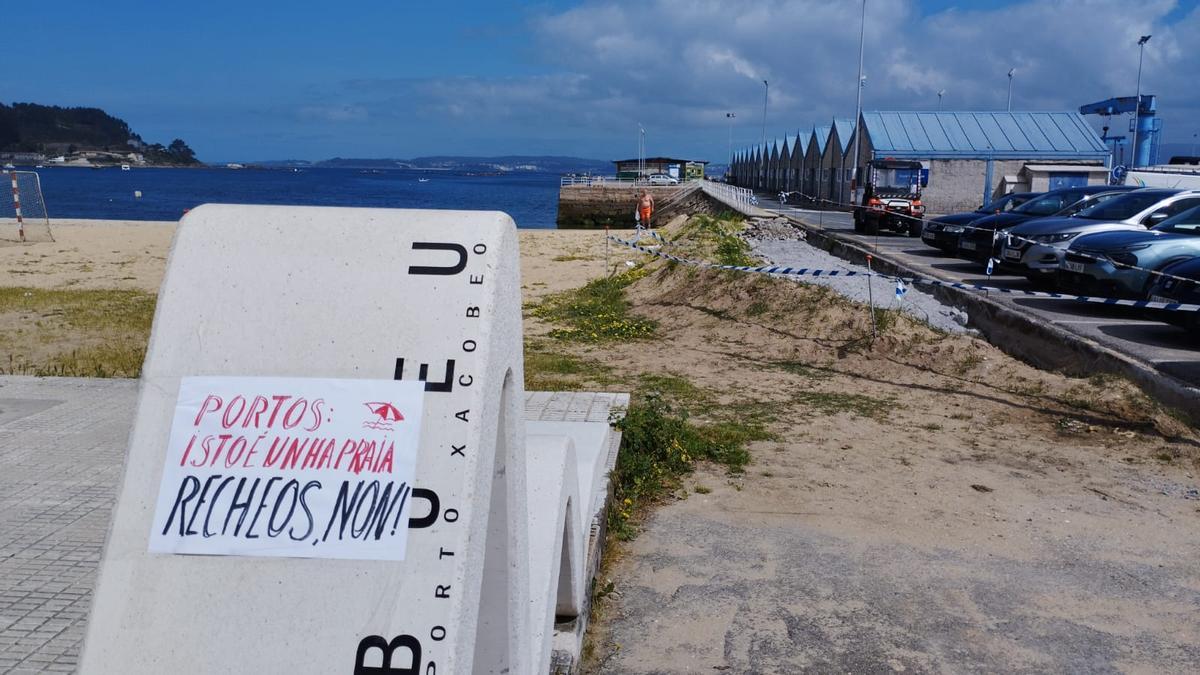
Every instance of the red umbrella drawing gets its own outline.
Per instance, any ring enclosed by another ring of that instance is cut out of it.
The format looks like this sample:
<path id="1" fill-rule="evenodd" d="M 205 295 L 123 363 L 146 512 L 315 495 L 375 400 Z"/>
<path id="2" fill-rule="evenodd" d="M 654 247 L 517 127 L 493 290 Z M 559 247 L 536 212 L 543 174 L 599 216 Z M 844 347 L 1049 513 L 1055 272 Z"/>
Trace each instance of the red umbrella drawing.
<path id="1" fill-rule="evenodd" d="M 392 404 L 385 402 L 367 402 L 365 404 L 371 412 L 378 416 L 381 422 L 396 421 L 403 421 L 404 417 L 400 411 Z"/>

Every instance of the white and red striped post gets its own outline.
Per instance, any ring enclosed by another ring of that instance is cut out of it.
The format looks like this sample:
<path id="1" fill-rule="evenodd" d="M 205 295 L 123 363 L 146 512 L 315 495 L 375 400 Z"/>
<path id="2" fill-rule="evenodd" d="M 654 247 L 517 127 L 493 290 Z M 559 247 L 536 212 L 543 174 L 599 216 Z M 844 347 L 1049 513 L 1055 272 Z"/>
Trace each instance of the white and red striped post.
<path id="1" fill-rule="evenodd" d="M 18 228 L 18 232 L 20 241 L 24 242 L 25 238 L 23 226 L 23 221 L 20 203 L 20 197 L 17 173 L 14 171 L 10 173 L 11 177 L 12 192 L 15 211 Z"/>

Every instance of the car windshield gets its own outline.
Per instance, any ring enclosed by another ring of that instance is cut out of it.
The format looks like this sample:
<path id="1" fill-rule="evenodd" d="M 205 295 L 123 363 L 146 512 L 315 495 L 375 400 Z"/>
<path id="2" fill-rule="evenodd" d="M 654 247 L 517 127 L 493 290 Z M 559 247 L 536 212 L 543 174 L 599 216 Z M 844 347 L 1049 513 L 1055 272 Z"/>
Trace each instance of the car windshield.
<path id="1" fill-rule="evenodd" d="M 1012 210 L 1028 202 L 1034 196 L 1029 194 L 1008 194 L 993 201 L 989 204 L 981 207 L 975 211 L 981 213 L 989 213 L 1004 212 Z"/>
<path id="2" fill-rule="evenodd" d="M 920 182 L 920 168 L 911 168 L 899 167 L 893 168 L 875 167 L 875 187 L 880 190 L 892 192 L 906 192 L 915 193 Z"/>
<path id="3" fill-rule="evenodd" d="M 1014 213 L 1019 213 L 1029 215 L 1040 216 L 1051 215 L 1056 213 L 1077 200 L 1067 194 L 1059 193 L 1050 193 L 1032 200 L 1013 210 Z"/>
<path id="4" fill-rule="evenodd" d="M 1146 193 L 1132 192 L 1123 194 L 1118 197 L 1085 209 L 1078 213 L 1077 217 L 1097 220 L 1116 221 L 1122 221 L 1133 217 L 1158 203 L 1171 193 L 1158 192 Z"/>
<path id="5" fill-rule="evenodd" d="M 1175 216 L 1164 221 L 1152 229 L 1158 231 L 1162 231 L 1181 234 L 1187 234 L 1200 235 L 1200 206 L 1182 212 Z"/>
<path id="6" fill-rule="evenodd" d="M 1103 193 L 1089 196 L 1073 204 L 1068 206 L 1056 214 L 1060 216 L 1073 216 L 1087 209 L 1091 208 L 1116 197 L 1120 196 L 1125 193 L 1117 192 Z"/>

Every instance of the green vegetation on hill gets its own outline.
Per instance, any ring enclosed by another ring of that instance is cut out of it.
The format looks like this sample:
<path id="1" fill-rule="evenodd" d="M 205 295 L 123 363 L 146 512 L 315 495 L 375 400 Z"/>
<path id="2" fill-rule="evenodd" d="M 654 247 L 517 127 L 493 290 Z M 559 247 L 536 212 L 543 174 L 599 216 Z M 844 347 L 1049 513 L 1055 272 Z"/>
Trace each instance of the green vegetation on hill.
<path id="1" fill-rule="evenodd" d="M 139 153 L 151 164 L 198 164 L 195 154 L 182 139 L 175 139 L 167 145 L 145 143 L 140 136 L 132 131 L 127 123 L 97 108 L 47 106 L 31 103 L 14 103 L 10 106 L 0 103 L 0 152 L 37 153 L 48 155 L 71 155 L 84 152 Z"/>

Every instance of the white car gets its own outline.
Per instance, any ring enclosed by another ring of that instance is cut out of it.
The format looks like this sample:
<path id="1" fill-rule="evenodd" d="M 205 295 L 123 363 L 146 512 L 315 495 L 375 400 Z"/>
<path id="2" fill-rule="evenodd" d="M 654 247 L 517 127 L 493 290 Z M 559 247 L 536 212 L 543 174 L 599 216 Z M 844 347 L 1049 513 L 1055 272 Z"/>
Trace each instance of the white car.
<path id="1" fill-rule="evenodd" d="M 1083 235 L 1118 230 L 1145 230 L 1179 213 L 1200 205 L 1200 191 L 1153 188 L 1146 188 L 1116 194 L 1108 193 L 1092 196 L 1092 204 L 1067 217 L 1061 212 L 1054 217 L 1031 220 L 999 233 L 1004 243 L 1000 259 L 1001 268 L 1005 271 L 1022 275 L 1034 282 L 1051 281 L 1058 270 L 1066 250 L 1074 239 Z"/>
<path id="2" fill-rule="evenodd" d="M 666 174 L 653 174 L 648 177 L 647 182 L 651 185 L 676 185 L 680 182 L 678 179 Z"/>

